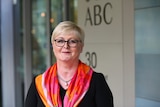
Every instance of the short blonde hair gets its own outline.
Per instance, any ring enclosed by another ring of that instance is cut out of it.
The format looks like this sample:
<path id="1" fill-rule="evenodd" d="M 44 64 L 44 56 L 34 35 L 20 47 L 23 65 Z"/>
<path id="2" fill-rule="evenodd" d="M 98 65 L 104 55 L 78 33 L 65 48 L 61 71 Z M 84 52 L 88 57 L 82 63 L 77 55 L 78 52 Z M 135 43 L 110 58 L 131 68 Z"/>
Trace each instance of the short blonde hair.
<path id="1" fill-rule="evenodd" d="M 68 34 L 72 33 L 75 34 L 81 41 L 83 45 L 84 43 L 84 39 L 85 35 L 83 29 L 82 29 L 77 25 L 74 23 L 70 21 L 62 21 L 64 22 L 60 22 L 53 31 L 52 34 L 51 38 L 51 42 L 53 43 L 55 38 L 61 34 Z"/>

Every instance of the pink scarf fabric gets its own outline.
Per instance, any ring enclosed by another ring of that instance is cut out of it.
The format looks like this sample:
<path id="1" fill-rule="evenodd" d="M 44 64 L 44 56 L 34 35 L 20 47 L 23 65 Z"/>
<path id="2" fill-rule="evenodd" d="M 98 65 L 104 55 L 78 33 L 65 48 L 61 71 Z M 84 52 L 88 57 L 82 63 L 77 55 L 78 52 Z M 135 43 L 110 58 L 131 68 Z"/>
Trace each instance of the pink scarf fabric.
<path id="1" fill-rule="evenodd" d="M 71 81 L 64 97 L 64 101 L 63 102 L 61 101 L 60 92 L 60 87 L 58 82 L 57 73 L 57 64 L 55 64 L 52 66 L 42 74 L 36 77 L 36 87 L 41 98 L 43 102 L 46 107 L 62 107 L 62 102 L 64 107 L 77 107 L 79 103 L 82 99 L 88 90 L 89 88 L 92 75 L 93 71 L 90 67 L 80 61 L 77 71 L 77 73 L 76 73 Z"/>

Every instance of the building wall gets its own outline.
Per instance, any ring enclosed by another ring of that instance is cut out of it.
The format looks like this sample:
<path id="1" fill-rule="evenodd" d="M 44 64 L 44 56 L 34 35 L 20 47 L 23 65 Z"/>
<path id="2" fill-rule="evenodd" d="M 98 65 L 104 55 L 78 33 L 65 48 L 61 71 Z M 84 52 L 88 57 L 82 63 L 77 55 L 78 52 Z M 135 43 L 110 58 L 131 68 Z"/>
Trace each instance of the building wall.
<path id="1" fill-rule="evenodd" d="M 79 0 L 78 5 L 78 23 L 84 30 L 86 35 L 85 40 L 85 44 L 82 55 L 81 54 L 81 59 L 88 64 L 93 67 L 95 71 L 100 72 L 104 74 L 109 85 L 112 91 L 114 99 L 114 103 L 115 107 L 134 107 L 134 101 L 135 95 L 134 91 L 135 87 L 134 70 L 134 1 L 132 0 L 121 0 L 115 1 L 117 0 L 109 1 L 104 0 L 94 1 L 85 1 Z"/>

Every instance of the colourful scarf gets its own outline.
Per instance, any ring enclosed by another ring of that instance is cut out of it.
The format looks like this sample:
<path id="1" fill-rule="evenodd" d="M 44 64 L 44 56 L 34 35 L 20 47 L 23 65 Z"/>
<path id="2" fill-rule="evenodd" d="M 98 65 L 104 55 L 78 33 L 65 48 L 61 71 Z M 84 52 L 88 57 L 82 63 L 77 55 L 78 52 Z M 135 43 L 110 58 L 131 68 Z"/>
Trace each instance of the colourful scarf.
<path id="1" fill-rule="evenodd" d="M 45 106 L 46 107 L 62 107 L 62 103 L 60 95 L 60 87 L 58 82 L 57 73 L 57 64 L 55 64 L 52 66 L 42 74 L 38 76 L 37 76 L 35 81 L 36 83 L 36 87 L 40 96 Z M 89 89 L 90 81 L 92 76 L 93 70 L 88 66 L 80 61 L 79 65 L 78 66 L 77 73 L 76 73 L 71 81 L 64 97 L 63 104 L 64 107 L 77 107 L 79 103 L 82 99 L 88 90 Z"/>

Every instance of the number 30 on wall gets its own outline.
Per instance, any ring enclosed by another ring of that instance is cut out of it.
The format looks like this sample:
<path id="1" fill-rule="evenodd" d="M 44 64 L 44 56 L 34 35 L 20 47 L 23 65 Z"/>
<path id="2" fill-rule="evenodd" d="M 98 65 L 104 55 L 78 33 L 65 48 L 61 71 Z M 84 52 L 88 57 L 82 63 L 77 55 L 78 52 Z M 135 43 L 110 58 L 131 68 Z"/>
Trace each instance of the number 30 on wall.
<path id="1" fill-rule="evenodd" d="M 88 52 L 88 50 L 85 54 L 85 56 L 87 59 L 87 60 L 86 64 L 92 67 L 92 68 L 96 68 L 97 66 L 97 56 L 95 52 Z"/>

